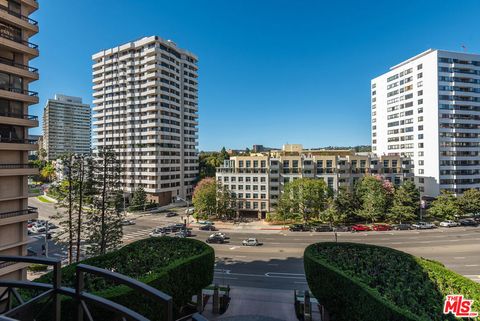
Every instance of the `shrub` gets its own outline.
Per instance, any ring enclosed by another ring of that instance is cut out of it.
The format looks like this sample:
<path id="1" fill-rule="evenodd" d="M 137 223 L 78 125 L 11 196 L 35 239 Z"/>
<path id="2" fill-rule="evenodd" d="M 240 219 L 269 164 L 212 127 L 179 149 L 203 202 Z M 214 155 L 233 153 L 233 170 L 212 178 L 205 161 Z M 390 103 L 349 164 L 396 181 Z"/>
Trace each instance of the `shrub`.
<path id="1" fill-rule="evenodd" d="M 116 251 L 100 256 L 84 260 L 80 263 L 102 268 L 129 276 L 160 290 L 172 296 L 174 301 L 174 312 L 178 315 L 180 308 L 190 302 L 192 295 L 196 294 L 211 283 L 213 279 L 214 252 L 211 247 L 197 240 L 162 237 L 141 240 L 130 244 Z M 153 301 L 124 286 L 118 285 L 99 277 L 92 275 L 87 275 L 85 281 L 86 291 L 121 304 L 145 316 L 151 320 L 164 320 L 163 306 L 153 304 Z M 62 268 L 62 283 L 69 287 L 75 287 L 75 273 L 76 263 Z M 68 298 L 64 300 L 62 310 L 68 314 L 63 317 L 69 318 L 68 311 L 73 311 L 75 303 Z M 108 314 L 100 309 L 95 309 L 94 313 L 103 320 L 113 320 L 115 316 Z M 38 282 L 51 282 L 52 272 L 34 280 Z"/>
<path id="2" fill-rule="evenodd" d="M 47 265 L 39 264 L 33 264 L 29 266 L 28 266 L 27 270 L 31 271 L 32 272 L 40 272 L 47 271 L 48 267 Z"/>
<path id="3" fill-rule="evenodd" d="M 421 258 L 417 258 L 406 253 L 388 248 L 370 245 L 349 243 L 317 243 L 306 248 L 304 257 L 306 274 L 309 286 L 314 294 L 337 320 L 377 320 L 381 321 L 412 320 L 454 320 L 453 316 L 447 316 L 442 314 L 444 297 L 449 294 L 464 294 L 467 298 L 475 300 L 473 309 L 477 312 L 480 308 L 480 285 L 447 269 L 439 263 Z"/>

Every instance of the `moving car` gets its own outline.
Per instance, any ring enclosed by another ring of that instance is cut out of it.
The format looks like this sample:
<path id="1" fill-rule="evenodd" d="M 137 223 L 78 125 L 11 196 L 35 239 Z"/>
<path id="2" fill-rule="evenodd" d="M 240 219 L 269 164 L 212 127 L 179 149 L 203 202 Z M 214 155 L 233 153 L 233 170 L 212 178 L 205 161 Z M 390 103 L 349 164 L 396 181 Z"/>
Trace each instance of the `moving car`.
<path id="1" fill-rule="evenodd" d="M 371 228 L 369 226 L 361 224 L 357 224 L 353 226 L 352 225 L 351 230 L 352 232 L 367 231 L 371 231 Z"/>
<path id="2" fill-rule="evenodd" d="M 445 220 L 447 221 L 443 221 L 438 224 L 442 227 L 453 227 L 458 226 L 461 224 L 452 220 Z"/>
<path id="3" fill-rule="evenodd" d="M 176 233 L 172 236 L 174 237 L 179 238 L 186 238 L 187 236 L 187 234 L 183 231 L 181 231 Z"/>
<path id="4" fill-rule="evenodd" d="M 210 243 L 221 244 L 225 243 L 225 239 L 221 237 L 217 236 L 213 237 L 211 237 L 207 238 L 206 243 Z"/>
<path id="5" fill-rule="evenodd" d="M 410 224 L 404 223 L 400 223 L 402 224 L 396 224 L 391 227 L 395 230 L 408 230 L 412 229 L 412 225 Z"/>
<path id="6" fill-rule="evenodd" d="M 261 243 L 255 238 L 249 238 L 242 241 L 242 243 L 243 246 L 258 246 L 263 244 Z"/>
<path id="7" fill-rule="evenodd" d="M 473 219 L 463 219 L 459 221 L 460 225 L 463 226 L 478 226 L 479 223 L 477 222 Z"/>
<path id="8" fill-rule="evenodd" d="M 166 235 L 165 231 L 163 231 L 165 230 L 161 228 L 157 228 L 153 230 L 149 235 L 151 237 L 161 237 Z"/>
<path id="9" fill-rule="evenodd" d="M 225 239 L 229 239 L 229 238 L 225 233 L 219 232 L 217 232 L 212 234 L 211 233 L 210 237 L 221 237 Z"/>
<path id="10" fill-rule="evenodd" d="M 431 229 L 435 228 L 435 225 L 427 222 L 419 222 L 412 225 L 412 227 L 416 229 Z"/>
<path id="11" fill-rule="evenodd" d="M 391 229 L 390 225 L 386 224 L 374 224 L 373 226 L 373 230 L 376 231 L 387 231 L 391 230 Z"/>
<path id="12" fill-rule="evenodd" d="M 173 217 L 179 215 L 177 213 L 173 212 L 168 212 L 167 214 L 166 212 L 166 217 Z"/>
<path id="13" fill-rule="evenodd" d="M 199 230 L 208 231 L 214 231 L 218 230 L 214 227 L 216 226 L 211 225 L 207 224 L 209 225 L 204 225 L 199 227 Z"/>
<path id="14" fill-rule="evenodd" d="M 137 223 L 133 220 L 124 219 L 123 221 L 122 219 L 122 224 L 123 226 L 134 225 Z"/>

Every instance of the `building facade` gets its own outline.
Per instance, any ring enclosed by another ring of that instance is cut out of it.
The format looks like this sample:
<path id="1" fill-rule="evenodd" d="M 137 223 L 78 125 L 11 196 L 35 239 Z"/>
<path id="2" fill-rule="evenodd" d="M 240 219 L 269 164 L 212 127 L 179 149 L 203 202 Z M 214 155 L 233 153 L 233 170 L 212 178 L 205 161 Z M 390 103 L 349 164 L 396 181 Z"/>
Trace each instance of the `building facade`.
<path id="1" fill-rule="evenodd" d="M 49 98 L 44 108 L 43 119 L 43 138 L 42 145 L 38 148 L 43 148 L 46 153 L 46 160 L 55 160 L 65 153 L 89 154 L 91 150 L 91 110 L 89 105 L 82 102 L 83 98 L 56 94 L 53 100 Z"/>
<path id="2" fill-rule="evenodd" d="M 404 155 L 414 159 L 416 181 L 423 196 L 436 197 L 443 189 L 459 195 L 471 188 L 480 188 L 480 55 L 434 50 L 430 49 L 395 66 L 391 67 L 389 71 L 371 81 L 372 151 L 380 155 Z"/>
<path id="3" fill-rule="evenodd" d="M 198 59 L 194 54 L 179 48 L 171 41 L 152 36 L 99 52 L 93 55 L 93 118 L 94 144 L 96 149 L 113 148 L 123 167 L 122 182 L 125 193 L 131 193 L 140 186 L 144 187 L 150 200 L 163 204 L 168 204 L 177 197 L 189 199 L 193 191 L 193 183 L 199 175 L 198 160 Z"/>
<path id="4" fill-rule="evenodd" d="M 235 156 L 225 161 L 222 167 L 217 168 L 216 177 L 217 181 L 231 190 L 236 195 L 240 212 L 245 215 L 264 218 L 267 212 L 273 211 L 286 183 L 299 178 L 306 178 L 323 179 L 328 187 L 335 192 L 340 188 L 353 188 L 357 181 L 367 175 L 379 175 L 397 185 L 401 184 L 405 179 L 413 179 L 413 170 L 411 160 L 407 158 L 395 155 L 378 157 L 370 153 L 355 153 L 349 150 L 304 150 L 302 145 L 284 145 L 281 151 L 275 151 L 267 153 L 259 153 L 248 156 Z"/>
<path id="5" fill-rule="evenodd" d="M 38 94 L 29 90 L 29 84 L 39 78 L 38 70 L 29 66 L 30 60 L 40 55 L 37 46 L 28 40 L 39 31 L 37 23 L 28 16 L 39 8 L 37 1 L 29 0 L 14 1 L 1 0 L 0 5 L 0 255 L 26 255 L 26 248 L 29 241 L 27 234 L 27 221 L 37 217 L 36 209 L 28 207 L 28 191 L 27 176 L 39 172 L 28 163 L 28 152 L 37 149 L 37 145 L 27 137 L 29 128 L 38 126 L 37 117 L 29 115 L 29 106 L 38 103 Z M 0 278 L 19 279 L 26 277 L 25 264 L 10 264 L 0 261 Z"/>

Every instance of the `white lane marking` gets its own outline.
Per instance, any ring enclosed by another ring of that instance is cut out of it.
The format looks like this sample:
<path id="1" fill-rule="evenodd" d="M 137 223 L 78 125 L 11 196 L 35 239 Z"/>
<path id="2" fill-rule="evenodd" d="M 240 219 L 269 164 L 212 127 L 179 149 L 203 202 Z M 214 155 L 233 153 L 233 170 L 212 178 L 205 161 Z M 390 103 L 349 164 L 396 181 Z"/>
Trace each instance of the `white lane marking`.
<path id="1" fill-rule="evenodd" d="M 234 257 L 242 258 L 246 258 L 248 256 L 240 255 L 235 255 Z"/>
<path id="2" fill-rule="evenodd" d="M 468 267 L 476 267 L 480 265 L 477 264 L 468 264 L 464 266 Z"/>
<path id="3" fill-rule="evenodd" d="M 454 259 L 465 259 L 465 257 L 454 257 Z"/>
<path id="4" fill-rule="evenodd" d="M 239 278 L 228 277 L 222 276 L 220 277 L 216 277 L 219 279 L 226 280 L 224 279 L 232 280 L 236 280 Z"/>
<path id="5" fill-rule="evenodd" d="M 229 248 L 231 250 L 233 250 L 238 248 L 238 246 L 234 246 Z"/>

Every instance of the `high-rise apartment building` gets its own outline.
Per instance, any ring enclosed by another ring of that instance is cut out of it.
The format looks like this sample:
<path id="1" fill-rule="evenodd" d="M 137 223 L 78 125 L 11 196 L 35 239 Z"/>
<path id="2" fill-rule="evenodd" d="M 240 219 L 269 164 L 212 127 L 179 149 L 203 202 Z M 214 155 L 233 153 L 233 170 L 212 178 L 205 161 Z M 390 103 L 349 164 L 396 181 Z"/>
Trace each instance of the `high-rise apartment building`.
<path id="1" fill-rule="evenodd" d="M 359 179 L 367 175 L 378 175 L 396 185 L 400 185 L 404 180 L 413 179 L 412 161 L 408 158 L 395 155 L 391 156 L 376 156 L 370 153 L 355 153 L 349 150 L 304 150 L 302 145 L 296 144 L 283 145 L 283 150 L 252 154 L 248 156 L 234 156 L 224 162 L 223 166 L 216 169 L 216 180 L 235 194 L 240 215 L 265 218 L 266 214 L 274 209 L 286 183 L 299 178 L 323 179 L 326 185 L 335 192 L 340 188 L 353 188 Z"/>
<path id="2" fill-rule="evenodd" d="M 390 71 L 376 78 L 371 81 L 372 139 L 373 153 L 389 155 L 398 154 L 409 156 L 414 160 L 416 181 L 423 195 L 436 197 L 443 189 L 459 195 L 469 188 L 480 188 L 480 55 L 430 49 L 395 66 L 391 67 Z"/>
<path id="3" fill-rule="evenodd" d="M 125 192 L 131 193 L 140 186 L 144 187 L 150 200 L 163 204 L 169 203 L 178 196 L 184 199 L 191 197 L 193 189 L 193 183 L 198 176 L 198 128 L 198 75 L 197 58 L 194 54 L 179 48 L 171 41 L 152 36 L 102 51 L 93 55 L 93 118 L 94 144 L 96 149 L 113 148 L 122 164 L 122 182 Z"/>
<path id="4" fill-rule="evenodd" d="M 56 160 L 62 155 L 69 152 L 81 154 L 86 154 L 90 153 L 91 147 L 91 114 L 90 105 L 82 103 L 82 98 L 57 94 L 53 99 L 48 99 L 43 114 L 43 146 L 39 146 L 45 150 L 47 160 Z"/>
<path id="5" fill-rule="evenodd" d="M 36 209 L 28 207 L 28 191 L 27 176 L 39 172 L 28 164 L 28 152 L 36 149 L 37 145 L 28 138 L 28 129 L 39 125 L 37 117 L 28 115 L 29 106 L 38 103 L 38 94 L 29 90 L 29 84 L 39 78 L 37 69 L 29 66 L 30 60 L 38 56 L 39 52 L 36 45 L 28 40 L 39 31 L 37 22 L 29 18 L 30 14 L 39 8 L 37 1 L 31 0 L 12 1 L 2 0 L 0 4 L 0 255 L 25 255 L 28 242 L 27 229 L 27 221 L 37 217 Z M 12 264 L 0 261 L 0 278 L 19 279 L 25 277 L 25 264 Z"/>

